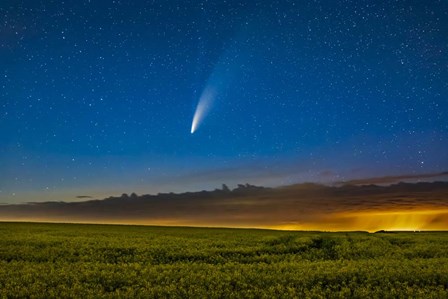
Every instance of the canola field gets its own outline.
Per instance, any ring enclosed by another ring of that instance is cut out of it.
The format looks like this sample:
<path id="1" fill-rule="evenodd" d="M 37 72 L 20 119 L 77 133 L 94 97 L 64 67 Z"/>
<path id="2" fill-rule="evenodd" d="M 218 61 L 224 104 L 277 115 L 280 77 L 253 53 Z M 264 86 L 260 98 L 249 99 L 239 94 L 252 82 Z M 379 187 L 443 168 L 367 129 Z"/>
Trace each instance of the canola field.
<path id="1" fill-rule="evenodd" d="M 342 233 L 301 232 L 262 230 L 104 225 L 21 223 L 0 223 L 0 298 L 398 298 L 448 298 L 448 232 L 410 232 L 369 234 L 361 232 Z"/>

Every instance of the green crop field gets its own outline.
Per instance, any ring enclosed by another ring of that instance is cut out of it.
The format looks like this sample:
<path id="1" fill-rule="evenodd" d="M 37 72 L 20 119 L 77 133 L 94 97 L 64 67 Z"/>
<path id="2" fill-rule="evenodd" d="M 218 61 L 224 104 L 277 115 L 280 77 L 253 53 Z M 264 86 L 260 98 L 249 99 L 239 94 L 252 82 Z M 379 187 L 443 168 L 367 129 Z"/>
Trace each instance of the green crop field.
<path id="1" fill-rule="evenodd" d="M 73 297 L 92 298 L 276 298 L 410 298 L 448 298 L 448 233 L 330 233 L 257 230 L 96 225 L 17 223 L 0 223 L 0 298 L 69 298 Z"/>

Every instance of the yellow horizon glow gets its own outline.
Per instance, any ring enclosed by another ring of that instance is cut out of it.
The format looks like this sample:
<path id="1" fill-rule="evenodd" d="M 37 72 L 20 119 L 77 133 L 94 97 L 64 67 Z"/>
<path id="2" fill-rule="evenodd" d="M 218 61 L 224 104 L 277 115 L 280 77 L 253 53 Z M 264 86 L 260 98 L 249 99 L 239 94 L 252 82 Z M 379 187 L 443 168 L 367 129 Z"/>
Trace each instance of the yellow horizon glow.
<path id="1" fill-rule="evenodd" d="M 364 231 L 373 232 L 382 230 L 389 231 L 431 231 L 448 230 L 448 209 L 439 209 L 435 210 L 427 210 L 405 211 L 401 210 L 385 211 L 373 211 L 351 212 L 345 212 L 326 216 L 321 222 L 297 224 L 293 223 L 273 226 L 274 229 L 289 230 L 308 230 L 331 231 Z"/>
<path id="2" fill-rule="evenodd" d="M 85 219 L 75 218 L 62 220 L 62 219 L 35 217 L 16 219 L 12 218 L 2 219 L 0 221 L 67 223 L 102 224 L 137 225 L 168 226 L 209 227 L 246 228 L 284 230 L 319 231 L 337 232 L 335 231 L 362 231 L 373 232 L 382 230 L 389 231 L 444 231 L 448 230 L 448 209 L 429 209 L 425 210 L 360 211 L 335 213 L 324 215 L 316 215 L 315 219 L 306 222 L 268 223 L 243 221 L 239 221 L 234 219 L 223 219 L 216 221 L 201 219 L 183 218 L 135 219 Z"/>

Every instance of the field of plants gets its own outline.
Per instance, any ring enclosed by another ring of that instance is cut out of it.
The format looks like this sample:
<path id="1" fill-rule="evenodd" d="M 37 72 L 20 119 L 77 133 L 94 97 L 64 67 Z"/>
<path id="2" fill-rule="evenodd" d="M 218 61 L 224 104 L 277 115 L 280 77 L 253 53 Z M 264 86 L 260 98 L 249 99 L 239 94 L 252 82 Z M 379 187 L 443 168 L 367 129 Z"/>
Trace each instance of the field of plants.
<path id="1" fill-rule="evenodd" d="M 448 298 L 448 233 L 333 233 L 232 229 L 191 228 L 104 225 L 16 223 L 0 223 L 0 298 L 70 298 L 74 297 L 93 298 L 257 298 L 409 298 Z"/>

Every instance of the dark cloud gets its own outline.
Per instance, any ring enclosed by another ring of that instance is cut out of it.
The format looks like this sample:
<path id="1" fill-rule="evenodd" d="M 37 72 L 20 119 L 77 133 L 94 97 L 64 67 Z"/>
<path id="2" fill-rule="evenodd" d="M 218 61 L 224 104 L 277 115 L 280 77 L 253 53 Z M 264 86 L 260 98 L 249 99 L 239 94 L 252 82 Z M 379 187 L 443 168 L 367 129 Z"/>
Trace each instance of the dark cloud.
<path id="1" fill-rule="evenodd" d="M 179 194 L 169 193 L 153 195 L 111 197 L 103 200 L 94 200 L 67 203 L 61 202 L 50 202 L 35 204 L 9 205 L 0 206 L 0 220 L 9 220 L 111 223 L 171 225 L 227 226 L 232 227 L 257 227 L 334 230 L 375 230 L 392 228 L 415 227 L 429 229 L 448 229 L 448 183 L 403 183 L 387 186 L 365 186 L 347 185 L 335 187 L 312 184 L 300 184 L 277 188 L 267 188 L 243 185 L 233 190 L 221 190 L 183 193 Z"/>
<path id="2" fill-rule="evenodd" d="M 420 174 L 411 174 L 395 176 L 388 176 L 369 178 L 352 180 L 348 181 L 338 182 L 340 184 L 362 185 L 366 185 L 375 184 L 373 185 L 382 184 L 390 184 L 397 183 L 403 181 L 416 181 L 420 180 L 425 181 L 431 180 L 433 181 L 437 179 L 441 179 L 448 180 L 448 172 L 438 172 L 440 173 Z"/>
<path id="3" fill-rule="evenodd" d="M 78 195 L 80 196 L 76 196 L 76 198 L 81 199 L 87 199 L 94 198 L 92 196 L 84 195 Z"/>

